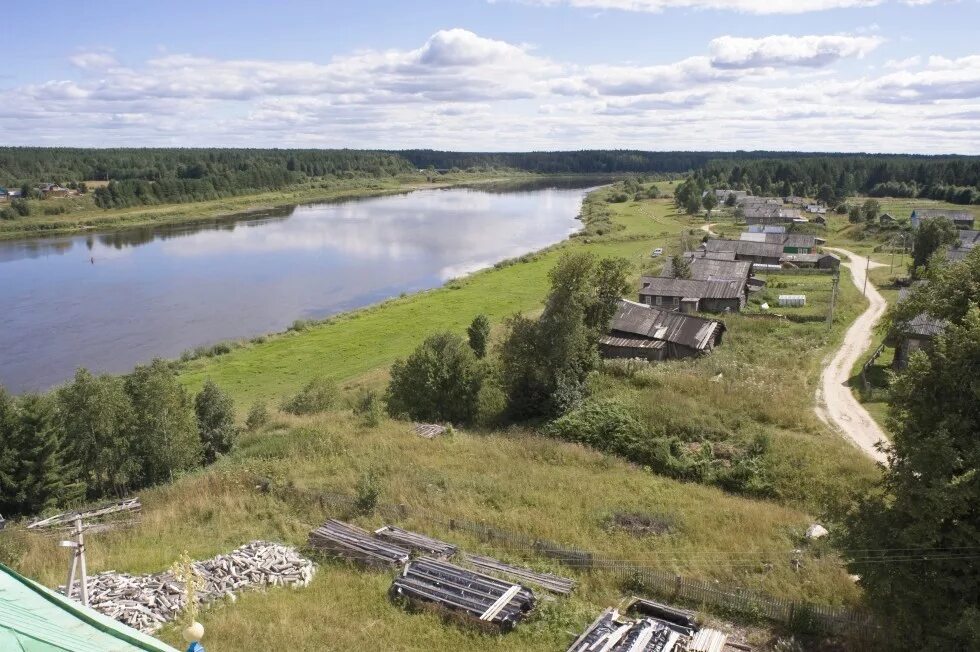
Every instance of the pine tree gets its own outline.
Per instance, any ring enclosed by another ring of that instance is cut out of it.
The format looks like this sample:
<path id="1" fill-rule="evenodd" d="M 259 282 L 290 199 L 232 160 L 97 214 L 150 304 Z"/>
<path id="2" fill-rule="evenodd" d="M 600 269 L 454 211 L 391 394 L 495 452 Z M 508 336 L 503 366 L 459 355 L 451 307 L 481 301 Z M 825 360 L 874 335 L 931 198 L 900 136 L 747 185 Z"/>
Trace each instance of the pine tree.
<path id="1" fill-rule="evenodd" d="M 485 357 L 491 328 L 489 319 L 486 315 L 480 314 L 474 318 L 467 330 L 469 344 L 475 355 L 479 360 Z"/>

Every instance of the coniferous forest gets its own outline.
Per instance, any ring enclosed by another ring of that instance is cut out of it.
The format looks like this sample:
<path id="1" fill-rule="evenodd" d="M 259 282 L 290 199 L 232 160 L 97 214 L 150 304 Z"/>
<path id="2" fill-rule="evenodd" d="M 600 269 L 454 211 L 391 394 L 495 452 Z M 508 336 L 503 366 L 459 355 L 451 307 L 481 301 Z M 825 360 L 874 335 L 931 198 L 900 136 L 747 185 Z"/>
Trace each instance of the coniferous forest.
<path id="1" fill-rule="evenodd" d="M 782 152 L 659 152 L 632 150 L 595 150 L 511 153 L 452 152 L 431 150 L 373 151 L 354 150 L 220 149 L 155 149 L 11 148 L 0 148 L 0 185 L 19 188 L 23 185 L 103 180 L 111 183 L 95 190 L 95 203 L 105 209 L 140 205 L 202 201 L 278 189 L 311 179 L 367 177 L 382 178 L 424 170 L 481 172 L 514 170 L 545 174 L 648 174 L 701 176 L 708 186 L 750 190 L 757 194 L 814 196 L 827 185 L 837 197 L 857 195 L 939 199 L 959 204 L 980 204 L 980 157 Z"/>

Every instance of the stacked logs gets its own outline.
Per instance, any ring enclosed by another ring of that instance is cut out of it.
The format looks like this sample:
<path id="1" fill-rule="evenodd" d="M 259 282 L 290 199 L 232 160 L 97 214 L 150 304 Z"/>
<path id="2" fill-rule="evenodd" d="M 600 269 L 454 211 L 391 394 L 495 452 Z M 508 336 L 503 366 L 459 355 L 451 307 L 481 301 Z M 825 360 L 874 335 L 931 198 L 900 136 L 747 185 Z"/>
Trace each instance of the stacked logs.
<path id="1" fill-rule="evenodd" d="M 245 545 L 230 553 L 192 564 L 203 585 L 198 592 L 198 599 L 202 604 L 226 597 L 234 599 L 237 591 L 268 586 L 307 586 L 312 579 L 315 568 L 312 562 L 298 554 L 294 549 L 279 544 L 257 541 Z M 168 572 L 149 575 L 136 576 L 109 571 L 88 578 L 87 584 L 90 606 L 108 616 L 146 633 L 153 633 L 178 614 L 185 605 L 184 585 Z"/>

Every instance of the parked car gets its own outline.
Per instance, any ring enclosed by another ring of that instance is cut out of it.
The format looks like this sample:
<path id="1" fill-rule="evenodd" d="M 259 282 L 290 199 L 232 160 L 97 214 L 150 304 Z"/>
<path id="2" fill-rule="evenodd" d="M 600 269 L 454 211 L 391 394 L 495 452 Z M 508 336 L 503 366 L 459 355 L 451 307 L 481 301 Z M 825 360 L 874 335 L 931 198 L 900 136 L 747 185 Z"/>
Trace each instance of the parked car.
<path id="1" fill-rule="evenodd" d="M 651 255 L 651 257 L 658 257 L 662 255 L 663 253 L 663 249 L 659 247 L 654 249 Z"/>

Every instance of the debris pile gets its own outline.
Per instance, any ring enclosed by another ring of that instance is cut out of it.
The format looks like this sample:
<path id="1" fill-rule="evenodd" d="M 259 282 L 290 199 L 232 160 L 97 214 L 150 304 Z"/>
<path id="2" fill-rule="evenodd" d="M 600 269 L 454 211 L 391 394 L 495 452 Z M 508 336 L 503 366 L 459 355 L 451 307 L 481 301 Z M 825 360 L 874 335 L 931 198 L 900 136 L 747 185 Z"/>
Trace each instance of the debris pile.
<path id="1" fill-rule="evenodd" d="M 448 427 L 438 424 L 414 423 L 413 427 L 417 435 L 426 439 L 433 439 L 444 434 Z"/>
<path id="2" fill-rule="evenodd" d="M 308 586 L 315 572 L 314 564 L 293 549 L 279 544 L 257 541 L 245 545 L 229 553 L 192 564 L 203 581 L 203 586 L 198 595 L 198 600 L 204 604 L 225 597 L 234 598 L 236 591 L 267 586 Z M 178 614 L 185 605 L 184 585 L 169 572 L 137 576 L 109 571 L 89 577 L 87 583 L 90 606 L 101 613 L 146 633 L 153 633 Z M 64 585 L 58 589 L 66 592 Z"/>
<path id="3" fill-rule="evenodd" d="M 634 599 L 627 606 L 625 615 L 611 608 L 603 612 L 569 648 L 567 652 L 590 652 L 597 650 L 609 652 L 721 652 L 727 642 L 727 635 L 714 629 L 698 627 L 693 613 L 648 600 Z"/>
<path id="4" fill-rule="evenodd" d="M 432 559 L 422 558 L 408 563 L 392 584 L 389 595 L 393 598 L 404 598 L 414 603 L 429 606 L 479 622 L 492 625 L 505 632 L 514 628 L 534 606 L 536 600 L 532 590 L 518 584 L 513 584 L 451 564 Z"/>

